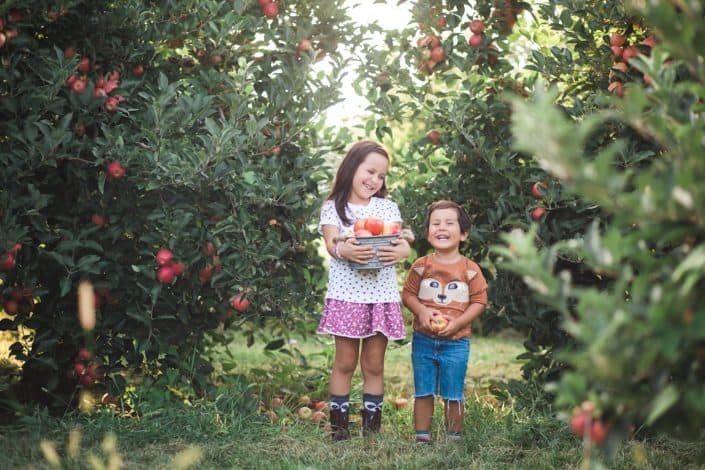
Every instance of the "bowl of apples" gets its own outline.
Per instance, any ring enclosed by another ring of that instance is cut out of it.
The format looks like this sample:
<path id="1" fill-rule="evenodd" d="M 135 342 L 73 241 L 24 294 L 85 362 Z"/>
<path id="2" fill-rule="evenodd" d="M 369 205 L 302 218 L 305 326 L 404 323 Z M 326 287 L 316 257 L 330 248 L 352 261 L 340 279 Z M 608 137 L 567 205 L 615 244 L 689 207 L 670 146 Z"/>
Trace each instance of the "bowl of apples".
<path id="1" fill-rule="evenodd" d="M 379 247 L 391 245 L 392 241 L 402 236 L 401 224 L 398 222 L 386 222 L 381 219 L 375 218 L 363 218 L 356 221 L 354 225 L 352 234 L 348 234 L 347 238 L 354 237 L 363 246 L 372 246 L 375 250 L 375 256 L 365 264 L 349 261 L 350 266 L 357 270 L 381 269 L 384 265 L 377 256 L 376 252 Z"/>

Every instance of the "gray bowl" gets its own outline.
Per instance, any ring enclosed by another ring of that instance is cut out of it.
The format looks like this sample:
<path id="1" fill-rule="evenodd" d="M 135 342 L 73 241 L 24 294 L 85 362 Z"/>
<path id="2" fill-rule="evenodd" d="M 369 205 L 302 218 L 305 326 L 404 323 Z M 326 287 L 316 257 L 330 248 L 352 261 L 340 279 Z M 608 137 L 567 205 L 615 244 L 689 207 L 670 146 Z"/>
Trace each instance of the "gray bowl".
<path id="1" fill-rule="evenodd" d="M 399 238 L 399 234 L 394 234 L 392 235 L 387 235 L 354 237 L 362 246 L 372 246 L 376 252 L 378 247 L 391 245 L 391 241 Z M 379 269 L 385 267 L 383 263 L 378 258 L 375 253 L 375 256 L 369 260 L 367 264 L 362 264 L 350 261 L 348 263 L 353 269 L 360 270 Z"/>

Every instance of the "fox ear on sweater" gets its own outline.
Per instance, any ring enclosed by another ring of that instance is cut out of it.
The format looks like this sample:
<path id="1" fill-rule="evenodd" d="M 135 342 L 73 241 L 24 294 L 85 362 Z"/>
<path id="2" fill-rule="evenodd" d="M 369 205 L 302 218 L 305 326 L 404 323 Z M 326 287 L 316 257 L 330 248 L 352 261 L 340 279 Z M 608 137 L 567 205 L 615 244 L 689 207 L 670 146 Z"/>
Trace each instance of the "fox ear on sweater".
<path id="1" fill-rule="evenodd" d="M 425 269 L 424 267 L 415 267 L 414 270 L 419 276 L 423 276 Z"/>
<path id="2" fill-rule="evenodd" d="M 477 272 L 473 270 L 469 270 L 466 272 L 468 279 L 468 280 L 472 280 L 477 274 Z"/>

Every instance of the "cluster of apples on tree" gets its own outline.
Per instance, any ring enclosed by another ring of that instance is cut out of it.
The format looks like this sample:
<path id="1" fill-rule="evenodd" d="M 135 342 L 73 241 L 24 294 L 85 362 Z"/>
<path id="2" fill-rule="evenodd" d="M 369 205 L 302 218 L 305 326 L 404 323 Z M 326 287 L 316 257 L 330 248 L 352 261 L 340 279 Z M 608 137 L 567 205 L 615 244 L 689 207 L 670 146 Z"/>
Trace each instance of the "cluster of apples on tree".
<path id="1" fill-rule="evenodd" d="M 82 386 L 87 388 L 92 386 L 95 382 L 97 380 L 101 379 L 103 375 L 100 369 L 100 363 L 94 358 L 94 354 L 86 348 L 81 348 L 78 352 L 73 368 L 72 375 Z"/>
<path id="2" fill-rule="evenodd" d="M 628 43 L 628 35 L 615 31 L 610 34 L 609 39 L 609 46 L 615 61 L 609 74 L 610 82 L 608 86 L 608 92 L 621 97 L 624 93 L 624 87 L 623 83 L 628 79 L 628 74 L 632 68 L 629 63 L 631 59 L 641 54 L 648 55 L 657 42 L 654 36 L 650 35 L 637 43 L 636 40 Z M 647 86 L 651 85 L 653 80 L 649 75 L 643 73 L 642 77 L 643 83 Z"/>
<path id="3" fill-rule="evenodd" d="M 531 194 L 533 198 L 539 200 L 543 200 L 544 196 L 544 192 L 548 187 L 547 183 L 542 181 L 537 181 L 532 184 L 531 190 Z M 546 208 L 542 206 L 539 206 L 532 209 L 530 213 L 532 219 L 536 221 L 540 220 L 546 212 Z"/>
<path id="4" fill-rule="evenodd" d="M 4 17 L 0 17 L 0 49 L 6 45 L 8 41 L 15 39 L 18 35 L 18 29 L 10 24 L 20 22 L 24 18 L 24 14 L 20 10 L 14 9 L 8 13 L 7 21 Z"/>
<path id="5" fill-rule="evenodd" d="M 7 287 L 0 296 L 0 304 L 5 313 L 12 316 L 17 315 L 19 312 L 25 314 L 32 310 L 33 294 L 33 289 L 28 287 L 19 286 L 17 287 Z"/>

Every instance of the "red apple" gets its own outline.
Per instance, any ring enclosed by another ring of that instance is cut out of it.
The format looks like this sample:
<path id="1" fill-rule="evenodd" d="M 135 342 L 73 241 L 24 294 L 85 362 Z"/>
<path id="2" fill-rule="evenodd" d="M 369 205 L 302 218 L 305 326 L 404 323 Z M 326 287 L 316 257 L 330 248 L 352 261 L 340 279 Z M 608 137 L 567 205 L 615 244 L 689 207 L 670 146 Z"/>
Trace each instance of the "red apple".
<path id="1" fill-rule="evenodd" d="M 109 94 L 110 93 L 117 88 L 118 88 L 119 84 L 118 80 L 114 80 L 113 79 L 106 81 L 103 86 L 104 91 Z"/>
<path id="2" fill-rule="evenodd" d="M 612 52 L 615 57 L 621 57 L 623 52 L 623 48 L 620 46 L 611 46 L 610 48 Z"/>
<path id="3" fill-rule="evenodd" d="M 277 423 L 278 419 L 278 415 L 273 411 L 271 410 L 267 410 L 266 412 L 265 410 L 265 414 L 269 419 L 272 424 L 273 424 Z"/>
<path id="4" fill-rule="evenodd" d="M 326 401 L 320 400 L 322 401 L 317 401 L 314 405 L 315 410 L 318 411 L 324 411 L 328 408 L 328 404 Z"/>
<path id="5" fill-rule="evenodd" d="M 7 42 L 7 38 L 5 34 L 2 32 L 0 32 L 0 48 L 2 48 L 5 44 Z"/>
<path id="6" fill-rule="evenodd" d="M 325 421 L 326 420 L 326 416 L 325 412 L 321 411 L 317 411 L 313 412 L 310 418 L 313 423 L 319 424 Z"/>
<path id="7" fill-rule="evenodd" d="M 399 234 L 401 230 L 401 224 L 397 222 L 385 222 L 384 227 L 384 229 L 382 233 L 384 235 L 392 235 Z"/>
<path id="8" fill-rule="evenodd" d="M 0 271 L 9 271 L 15 268 L 16 262 L 15 255 L 11 253 L 7 252 L 0 256 Z"/>
<path id="9" fill-rule="evenodd" d="M 119 179 L 125 176 L 126 172 L 124 168 L 119 161 L 114 160 L 108 164 L 107 170 L 108 174 L 111 178 Z"/>
<path id="10" fill-rule="evenodd" d="M 93 358 L 93 353 L 89 350 L 86 348 L 82 348 L 78 351 L 77 355 L 77 359 L 83 361 L 87 361 Z"/>
<path id="11" fill-rule="evenodd" d="M 132 72 L 134 76 L 139 78 L 140 77 L 144 74 L 144 69 L 143 65 L 139 64 L 138 64 L 133 67 Z"/>
<path id="12" fill-rule="evenodd" d="M 628 66 L 625 62 L 617 62 L 611 67 L 614 69 L 622 72 L 625 73 L 627 72 L 629 67 Z"/>
<path id="13" fill-rule="evenodd" d="M 584 436 L 585 426 L 587 419 L 586 415 L 581 411 L 577 411 L 579 412 L 574 413 L 570 421 L 570 427 L 573 433 L 579 436 Z"/>
<path id="14" fill-rule="evenodd" d="M 591 440 L 597 444 L 601 444 L 605 439 L 607 435 L 607 430 L 603 424 L 600 420 L 594 420 L 591 427 L 590 432 Z"/>
<path id="15" fill-rule="evenodd" d="M 105 217 L 102 215 L 96 213 L 91 216 L 91 222 L 96 225 L 101 226 L 105 225 L 106 221 Z"/>
<path id="16" fill-rule="evenodd" d="M 610 46 L 614 46 L 621 47 L 625 42 L 625 36 L 617 32 L 612 32 L 609 39 Z"/>
<path id="17" fill-rule="evenodd" d="M 210 241 L 208 241 L 204 246 L 202 250 L 202 254 L 205 256 L 214 256 L 216 253 L 216 249 L 214 244 Z"/>
<path id="18" fill-rule="evenodd" d="M 484 22 L 476 19 L 476 20 L 471 21 L 469 28 L 472 33 L 476 35 L 482 34 L 485 28 Z"/>
<path id="19" fill-rule="evenodd" d="M 436 63 L 442 62 L 445 58 L 445 53 L 442 47 L 438 46 L 431 49 L 431 53 L 430 58 Z"/>
<path id="20" fill-rule="evenodd" d="M 181 262 L 175 262 L 170 265 L 170 266 L 176 276 L 180 276 L 185 270 L 185 265 Z"/>
<path id="21" fill-rule="evenodd" d="M 83 57 L 79 62 L 77 66 L 77 68 L 80 72 L 84 73 L 88 73 L 90 71 L 91 67 L 91 62 L 89 58 L 87 57 Z"/>
<path id="22" fill-rule="evenodd" d="M 307 52 L 311 49 L 312 45 L 311 41 L 308 39 L 302 39 L 297 46 L 296 50 L 298 54 L 306 53 Z"/>
<path id="23" fill-rule="evenodd" d="M 76 362 L 74 365 L 74 371 L 76 375 L 80 377 L 81 376 L 86 372 L 86 368 L 84 364 L 81 362 Z"/>
<path id="24" fill-rule="evenodd" d="M 534 198 L 538 199 L 542 199 L 543 197 L 542 190 L 547 189 L 547 184 L 544 182 L 535 182 L 532 186 L 531 193 Z"/>
<path id="25" fill-rule="evenodd" d="M 475 34 L 470 37 L 468 41 L 469 45 L 473 47 L 478 48 L 481 46 L 483 38 L 482 34 Z"/>
<path id="26" fill-rule="evenodd" d="M 632 58 L 640 54 L 639 48 L 632 46 L 629 47 L 625 48 L 623 52 L 622 53 L 622 58 L 627 62 Z"/>
<path id="27" fill-rule="evenodd" d="M 92 376 L 88 374 L 84 374 L 79 379 L 81 384 L 86 387 L 90 387 L 93 383 L 93 379 L 94 380 Z"/>
<path id="28" fill-rule="evenodd" d="M 268 4 L 272 3 L 272 0 L 257 0 L 258 5 L 261 7 L 262 7 Z"/>
<path id="29" fill-rule="evenodd" d="M 369 218 L 365 226 L 368 231 L 374 236 L 381 235 L 384 229 L 384 220 L 377 218 Z"/>
<path id="30" fill-rule="evenodd" d="M 71 87 L 72 87 L 73 83 L 77 80 L 78 77 L 77 76 L 72 74 L 66 79 L 65 84 L 66 86 Z"/>
<path id="31" fill-rule="evenodd" d="M 448 22 L 446 17 L 444 16 L 442 16 L 436 21 L 436 25 L 437 29 L 442 29 L 446 27 L 447 23 Z"/>
<path id="32" fill-rule="evenodd" d="M 363 230 L 367 229 L 366 228 L 367 219 L 366 218 L 362 218 L 357 220 L 354 225 L 353 228 L 354 231 Z"/>
<path id="33" fill-rule="evenodd" d="M 615 82 L 610 83 L 608 87 L 608 92 L 609 92 L 616 95 L 621 97 L 623 94 L 623 87 L 622 83 L 618 81 L 613 81 Z"/>
<path id="34" fill-rule="evenodd" d="M 533 220 L 539 220 L 544 215 L 545 211 L 546 210 L 542 207 L 536 207 L 538 208 L 534 208 L 531 212 L 531 216 Z"/>
<path id="35" fill-rule="evenodd" d="M 170 284 L 175 278 L 175 272 L 171 266 L 163 266 L 158 269 L 157 273 L 157 277 L 160 283 L 165 284 Z"/>
<path id="36" fill-rule="evenodd" d="M 426 138 L 428 138 L 431 143 L 437 146 L 440 142 L 441 135 L 439 131 L 432 129 L 426 133 Z"/>
<path id="37" fill-rule="evenodd" d="M 366 229 L 361 229 L 359 230 L 355 230 L 354 232 L 354 236 L 357 237 L 369 237 L 374 235 L 368 230 Z"/>
<path id="38" fill-rule="evenodd" d="M 210 265 L 205 265 L 199 272 L 199 279 L 202 285 L 210 281 L 212 277 L 215 270 L 214 266 Z"/>
<path id="39" fill-rule="evenodd" d="M 274 408 L 275 408 L 283 406 L 283 400 L 279 397 L 275 397 L 271 399 L 270 405 Z"/>
<path id="40" fill-rule="evenodd" d="M 654 37 L 652 36 L 650 36 L 646 38 L 640 43 L 643 45 L 652 48 L 656 46 L 656 41 Z"/>
<path id="41" fill-rule="evenodd" d="M 10 299 L 11 300 L 6 300 L 3 304 L 3 310 L 9 315 L 14 315 L 17 313 L 18 307 L 18 303 L 16 300 Z"/>
<path id="42" fill-rule="evenodd" d="M 107 112 L 111 113 L 115 113 L 117 111 L 119 104 L 119 102 L 116 97 L 110 97 L 105 101 L 104 106 Z"/>
<path id="43" fill-rule="evenodd" d="M 107 93 L 104 88 L 99 87 L 95 87 L 94 90 L 93 95 L 95 98 L 102 97 L 107 97 Z"/>
<path id="44" fill-rule="evenodd" d="M 231 302 L 232 307 L 236 310 L 240 312 L 246 311 L 250 304 L 249 299 L 243 297 L 243 294 L 239 294 L 233 298 Z"/>
<path id="45" fill-rule="evenodd" d="M 69 59 L 75 56 L 76 52 L 77 52 L 75 47 L 71 46 L 64 48 L 64 57 L 68 59 Z"/>
<path id="46" fill-rule="evenodd" d="M 80 95 L 84 92 L 86 87 L 86 83 L 85 79 L 81 78 L 83 79 L 77 79 L 71 84 L 71 88 L 74 93 L 78 95 Z"/>
<path id="47" fill-rule="evenodd" d="M 173 251 L 166 249 L 160 249 L 155 256 L 156 263 L 160 266 L 164 266 L 170 263 L 173 257 Z"/>
<path id="48" fill-rule="evenodd" d="M 276 3 L 269 3 L 262 6 L 262 11 L 265 16 L 269 18 L 273 18 L 277 16 L 279 12 L 279 9 Z"/>

